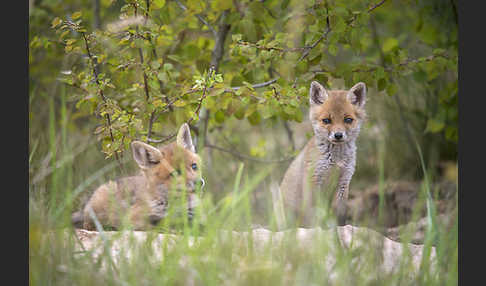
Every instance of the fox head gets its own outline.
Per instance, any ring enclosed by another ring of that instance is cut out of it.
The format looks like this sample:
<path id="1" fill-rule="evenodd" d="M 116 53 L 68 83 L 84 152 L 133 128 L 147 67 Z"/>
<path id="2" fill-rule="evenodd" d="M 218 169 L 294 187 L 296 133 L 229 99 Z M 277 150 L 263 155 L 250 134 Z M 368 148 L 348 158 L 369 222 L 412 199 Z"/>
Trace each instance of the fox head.
<path id="1" fill-rule="evenodd" d="M 201 158 L 196 154 L 194 145 L 193 145 L 189 127 L 185 122 L 180 128 L 178 132 L 176 141 L 164 146 L 157 148 L 145 143 L 138 141 L 131 142 L 131 147 L 134 159 L 144 174 L 150 186 L 154 186 L 166 190 L 174 188 L 180 190 L 185 188 L 188 193 L 194 192 L 199 184 L 202 189 L 205 183 L 201 175 Z"/>
<path id="2" fill-rule="evenodd" d="M 366 99 L 366 87 L 364 83 L 360 82 L 356 84 L 349 90 L 333 90 L 327 91 L 322 85 L 313 80 L 310 87 L 310 93 L 309 97 L 310 103 L 310 118 L 316 138 L 321 142 L 329 141 L 332 144 L 340 144 L 355 140 L 358 136 L 361 125 L 365 117 L 365 112 L 364 107 Z"/>

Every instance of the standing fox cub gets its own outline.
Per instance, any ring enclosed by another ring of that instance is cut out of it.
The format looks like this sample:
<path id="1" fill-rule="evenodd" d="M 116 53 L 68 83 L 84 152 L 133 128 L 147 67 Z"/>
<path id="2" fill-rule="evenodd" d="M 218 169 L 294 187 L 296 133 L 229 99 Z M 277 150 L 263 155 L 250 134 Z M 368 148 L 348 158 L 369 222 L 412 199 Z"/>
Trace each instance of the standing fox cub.
<path id="1" fill-rule="evenodd" d="M 300 225 L 309 226 L 316 223 L 315 204 L 318 192 L 325 181 L 329 179 L 331 167 L 336 166 L 340 170 L 338 185 L 333 204 L 338 220 L 338 225 L 345 225 L 345 203 L 348 197 L 349 185 L 355 169 L 356 159 L 356 140 L 365 117 L 364 107 L 366 98 L 366 87 L 364 83 L 357 83 L 349 90 L 327 90 L 315 80 L 310 87 L 310 118 L 315 136 L 311 138 L 305 147 L 289 166 L 280 185 L 281 196 L 282 205 L 286 214 L 297 221 Z M 285 224 L 285 216 L 279 218 L 277 212 L 277 218 L 280 225 Z"/>
<path id="2" fill-rule="evenodd" d="M 196 188 L 199 184 L 201 188 L 204 184 L 200 171 L 200 157 L 196 154 L 188 125 L 184 123 L 179 129 L 176 142 L 157 148 L 139 141 L 132 142 L 131 147 L 134 159 L 141 170 L 140 174 L 130 177 L 121 178 L 104 184 L 97 188 L 82 211 L 73 214 L 72 221 L 77 226 L 82 225 L 84 229 L 95 230 L 95 225 L 92 217 L 93 213 L 103 226 L 107 226 L 117 229 L 122 225 L 124 217 L 134 230 L 145 230 L 156 224 L 167 215 L 169 191 L 179 191 L 185 188 L 187 192 L 187 205 L 188 216 L 191 220 L 193 213 L 193 208 L 197 202 Z"/>

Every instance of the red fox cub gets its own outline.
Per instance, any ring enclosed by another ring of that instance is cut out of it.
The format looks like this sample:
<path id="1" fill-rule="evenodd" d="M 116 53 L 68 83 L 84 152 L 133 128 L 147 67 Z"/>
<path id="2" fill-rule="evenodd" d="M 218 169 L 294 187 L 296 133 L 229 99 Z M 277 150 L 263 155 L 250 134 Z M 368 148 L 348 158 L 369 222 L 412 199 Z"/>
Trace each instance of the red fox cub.
<path id="1" fill-rule="evenodd" d="M 366 87 L 364 83 L 357 83 L 349 90 L 327 90 L 317 82 L 313 81 L 310 87 L 310 109 L 309 116 L 313 127 L 314 135 L 288 168 L 280 185 L 281 197 L 282 204 L 285 214 L 301 225 L 308 226 L 316 224 L 316 215 L 315 202 L 319 191 L 329 178 L 331 167 L 336 166 L 339 170 L 339 178 L 337 190 L 332 204 L 338 219 L 338 225 L 344 225 L 346 212 L 345 205 L 348 195 L 349 185 L 355 169 L 356 159 L 356 141 L 362 124 L 366 116 L 364 108 L 366 97 Z M 278 224 L 285 224 L 285 216 L 279 218 L 277 213 Z"/>
<path id="2" fill-rule="evenodd" d="M 132 142 L 131 147 L 134 160 L 142 171 L 136 176 L 122 178 L 103 184 L 94 192 L 81 212 L 73 214 L 72 219 L 74 224 L 89 230 L 95 230 L 94 214 L 101 225 L 111 227 L 116 229 L 120 227 L 126 218 L 130 226 L 136 230 L 145 230 L 155 225 L 167 215 L 169 191 L 179 191 L 185 188 L 188 196 L 187 203 L 188 218 L 192 219 L 194 206 L 197 202 L 197 197 L 195 193 L 198 184 L 202 189 L 204 182 L 201 176 L 200 165 L 200 158 L 195 152 L 195 148 L 192 142 L 189 126 L 185 122 L 179 129 L 176 141 L 164 146 L 157 148 L 139 141 Z"/>

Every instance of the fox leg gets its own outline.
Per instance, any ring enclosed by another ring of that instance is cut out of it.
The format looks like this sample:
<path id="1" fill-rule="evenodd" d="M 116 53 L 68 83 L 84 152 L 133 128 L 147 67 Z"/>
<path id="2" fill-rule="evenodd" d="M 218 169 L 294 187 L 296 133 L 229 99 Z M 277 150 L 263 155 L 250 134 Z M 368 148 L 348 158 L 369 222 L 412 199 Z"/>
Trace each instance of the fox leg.
<path id="1" fill-rule="evenodd" d="M 350 165 L 352 166 L 347 166 L 340 169 L 340 173 L 337 191 L 334 203 L 334 209 L 335 209 L 338 222 L 338 225 L 341 226 L 345 225 L 346 215 L 346 202 L 348 198 L 349 190 L 349 185 L 352 177 L 354 173 L 354 164 Z"/>

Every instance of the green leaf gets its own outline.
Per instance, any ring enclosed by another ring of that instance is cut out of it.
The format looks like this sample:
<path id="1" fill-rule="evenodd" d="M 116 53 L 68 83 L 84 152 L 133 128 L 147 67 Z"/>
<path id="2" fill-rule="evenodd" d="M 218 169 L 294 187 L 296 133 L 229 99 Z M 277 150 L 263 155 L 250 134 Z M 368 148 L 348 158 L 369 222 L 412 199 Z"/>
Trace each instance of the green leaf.
<path id="1" fill-rule="evenodd" d="M 332 56 L 336 56 L 337 52 L 338 52 L 338 48 L 337 45 L 333 44 L 332 44 L 328 46 L 328 51 Z"/>
<path id="2" fill-rule="evenodd" d="M 234 115 L 235 117 L 236 118 L 240 120 L 244 118 L 246 107 L 242 105 L 235 111 Z"/>
<path id="3" fill-rule="evenodd" d="M 445 133 L 446 139 L 457 142 L 458 140 L 458 130 L 456 126 L 448 126 L 445 131 Z"/>
<path id="4" fill-rule="evenodd" d="M 248 115 L 248 121 L 249 121 L 251 125 L 258 125 L 261 121 L 261 116 L 259 112 L 257 111 L 253 112 L 249 117 Z"/>
<path id="5" fill-rule="evenodd" d="M 334 29 L 334 33 L 340 34 L 343 33 L 346 28 L 346 24 L 343 18 L 338 18 L 335 25 Z"/>
<path id="6" fill-rule="evenodd" d="M 223 123 L 225 119 L 225 115 L 223 111 L 221 110 L 219 110 L 214 114 L 216 122 L 221 123 Z"/>
<path id="7" fill-rule="evenodd" d="M 154 0 L 152 4 L 153 8 L 155 9 L 159 9 L 163 7 L 164 7 L 166 1 L 164 0 Z"/>
<path id="8" fill-rule="evenodd" d="M 387 82 L 386 78 L 383 78 L 379 79 L 377 83 L 378 91 L 383 91 L 387 86 Z"/>
<path id="9" fill-rule="evenodd" d="M 161 99 L 157 99 L 153 101 L 153 106 L 156 108 L 161 108 L 167 105 L 166 103 L 162 102 L 162 100 Z"/>
<path id="10" fill-rule="evenodd" d="M 242 34 L 233 34 L 232 37 L 233 42 L 237 42 L 241 40 L 242 40 Z"/>
<path id="11" fill-rule="evenodd" d="M 74 12 L 71 16 L 72 19 L 75 20 L 81 17 L 82 16 L 82 12 L 80 11 L 76 11 L 78 12 Z"/>
<path id="12" fill-rule="evenodd" d="M 154 69 L 158 69 L 160 67 L 160 63 L 156 60 L 155 60 L 151 62 L 151 67 Z"/>
<path id="13" fill-rule="evenodd" d="M 186 105 L 187 104 L 184 100 L 180 99 L 176 101 L 172 104 L 177 107 L 182 107 Z"/>
<path id="14" fill-rule="evenodd" d="M 273 111 L 270 105 L 264 104 L 258 106 L 258 111 L 260 112 L 263 119 L 267 119 L 273 116 Z"/>
<path id="15" fill-rule="evenodd" d="M 300 123 L 301 121 L 302 123 L 303 118 L 303 114 L 300 108 L 296 108 L 298 109 L 295 109 L 294 118 L 295 121 Z"/>
<path id="16" fill-rule="evenodd" d="M 56 17 L 56 19 L 55 17 L 51 23 L 51 28 L 55 28 L 61 24 L 62 22 L 62 20 L 58 17 Z"/>
<path id="17" fill-rule="evenodd" d="M 375 76 L 377 80 L 381 79 L 385 77 L 385 71 L 383 67 L 378 67 L 375 73 Z"/>
<path id="18" fill-rule="evenodd" d="M 441 131 L 445 126 L 444 122 L 433 118 L 431 118 L 427 121 L 427 125 L 425 131 L 425 132 L 429 132 L 436 133 Z"/>
<path id="19" fill-rule="evenodd" d="M 387 38 L 383 43 L 382 48 L 385 53 L 392 51 L 394 48 L 398 47 L 398 40 L 395 38 Z"/>
<path id="20" fill-rule="evenodd" d="M 214 11 L 221 11 L 225 10 L 230 9 L 232 8 L 233 4 L 231 0 L 213 0 L 211 6 Z"/>

